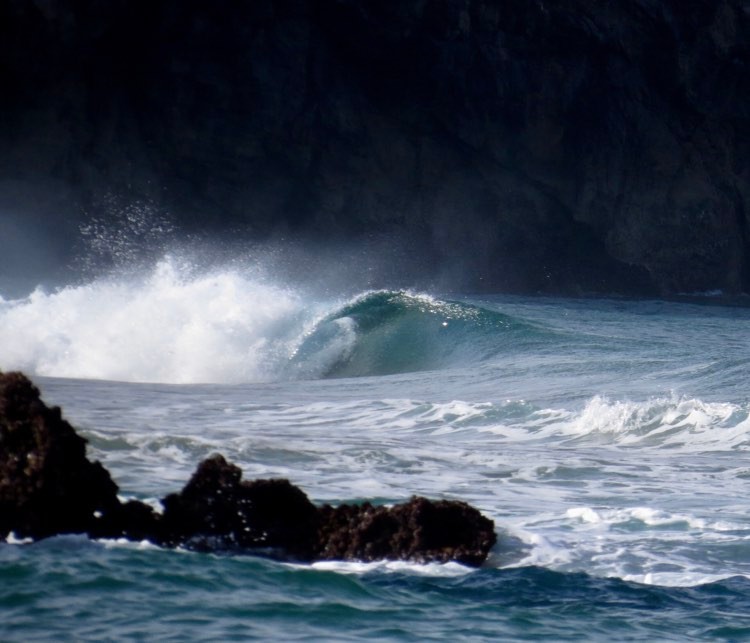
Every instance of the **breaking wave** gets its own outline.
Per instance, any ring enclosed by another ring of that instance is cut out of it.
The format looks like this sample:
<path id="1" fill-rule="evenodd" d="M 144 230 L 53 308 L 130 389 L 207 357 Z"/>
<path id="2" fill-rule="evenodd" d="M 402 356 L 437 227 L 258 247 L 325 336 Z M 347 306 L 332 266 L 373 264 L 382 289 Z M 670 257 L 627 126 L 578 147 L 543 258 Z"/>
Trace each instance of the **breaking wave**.
<path id="1" fill-rule="evenodd" d="M 365 292 L 346 299 L 322 299 L 273 282 L 256 269 L 225 268 L 203 271 L 169 256 L 144 274 L 107 277 L 49 292 L 39 289 L 23 299 L 0 300 L 0 369 L 20 369 L 43 376 L 171 383 L 226 383 L 272 381 L 280 379 L 365 376 L 433 369 L 482 361 L 524 337 L 533 337 L 534 327 L 506 315 L 467 304 L 445 301 L 423 294 L 400 291 Z"/>

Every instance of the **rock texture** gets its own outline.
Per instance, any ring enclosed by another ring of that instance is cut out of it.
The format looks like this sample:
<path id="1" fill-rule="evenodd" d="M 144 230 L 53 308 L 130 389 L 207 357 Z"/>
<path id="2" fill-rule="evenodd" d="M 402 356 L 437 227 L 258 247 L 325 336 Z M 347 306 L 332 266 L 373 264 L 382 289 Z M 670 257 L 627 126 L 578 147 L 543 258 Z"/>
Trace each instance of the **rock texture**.
<path id="1" fill-rule="evenodd" d="M 219 455 L 215 455 L 200 464 L 191 479 L 179 494 L 171 494 L 164 499 L 163 540 L 168 545 L 182 545 L 201 550 L 251 550 L 262 551 L 279 558 L 310 560 L 315 559 L 318 524 L 318 510 L 301 490 L 285 479 L 242 481 L 242 471 Z"/>
<path id="2" fill-rule="evenodd" d="M 423 255 L 442 286 L 505 291 L 674 293 L 721 289 L 732 294 L 750 289 L 748 224 L 750 180 L 750 7 L 746 0 L 635 0 L 627 1 L 455 0 L 264 0 L 226 5 L 195 0 L 125 1 L 6 0 L 0 8 L 0 204 L 13 239 L 0 257 L 29 256 L 17 239 L 31 227 L 56 224 L 55 236 L 68 245 L 47 244 L 44 255 L 62 260 L 83 218 L 97 216 L 119 221 L 123 210 L 138 204 L 171 214 L 184 230 L 243 231 L 253 237 L 279 236 L 355 240 L 381 233 L 400 240 L 413 255 Z"/>
<path id="3" fill-rule="evenodd" d="M 433 501 L 414 496 L 409 502 L 391 507 L 373 506 L 369 503 L 358 505 L 323 506 L 321 510 L 318 559 L 329 559 L 373 561 L 383 559 L 415 560 L 421 562 L 442 562 L 455 561 L 474 566 L 480 566 L 496 541 L 493 523 L 468 504 L 458 501 Z"/>
<path id="4" fill-rule="evenodd" d="M 162 501 L 163 515 L 138 501 L 120 502 L 115 484 L 100 463 L 91 463 L 85 456 L 85 442 L 61 416 L 59 407 L 49 408 L 41 401 L 38 389 L 21 373 L 0 373 L 0 539 L 10 535 L 38 539 L 65 533 L 84 533 L 94 537 L 145 539 L 166 547 L 180 546 L 201 551 L 249 552 L 286 560 L 309 561 L 327 559 L 372 561 L 382 559 L 446 562 L 451 560 L 479 567 L 496 541 L 493 522 L 465 503 L 456 501 L 432 501 L 418 497 L 392 507 L 374 507 L 370 504 L 315 507 L 301 490 L 284 479 L 243 481 L 241 470 L 217 454 L 203 461 L 181 492 L 168 495 Z"/>
<path id="5" fill-rule="evenodd" d="M 104 521 L 119 510 L 116 486 L 105 469 L 98 463 L 91 463 L 85 456 L 85 442 L 62 417 L 59 407 L 48 408 L 39 398 L 39 392 L 26 377 L 18 373 L 0 374 L 0 538 L 12 531 L 19 537 L 41 538 L 55 534 L 96 532 Z"/>

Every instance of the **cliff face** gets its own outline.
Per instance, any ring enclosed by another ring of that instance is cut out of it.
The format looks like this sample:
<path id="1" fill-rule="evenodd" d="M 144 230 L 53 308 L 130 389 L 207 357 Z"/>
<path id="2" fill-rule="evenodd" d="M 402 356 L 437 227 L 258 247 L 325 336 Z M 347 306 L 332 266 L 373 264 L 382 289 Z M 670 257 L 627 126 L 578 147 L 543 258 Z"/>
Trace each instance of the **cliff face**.
<path id="1" fill-rule="evenodd" d="M 6 0 L 0 7 L 0 209 L 7 229 L 53 223 L 71 243 L 81 219 L 110 196 L 147 201 L 171 213 L 185 230 L 244 230 L 250 236 L 284 235 L 352 239 L 390 233 L 432 259 L 437 270 L 457 275 L 456 288 L 556 292 L 677 292 L 750 290 L 748 211 L 750 195 L 750 2 L 744 0 L 654 1 L 413 0 L 389 4 L 376 0 L 269 0 L 214 4 L 192 1 Z"/>

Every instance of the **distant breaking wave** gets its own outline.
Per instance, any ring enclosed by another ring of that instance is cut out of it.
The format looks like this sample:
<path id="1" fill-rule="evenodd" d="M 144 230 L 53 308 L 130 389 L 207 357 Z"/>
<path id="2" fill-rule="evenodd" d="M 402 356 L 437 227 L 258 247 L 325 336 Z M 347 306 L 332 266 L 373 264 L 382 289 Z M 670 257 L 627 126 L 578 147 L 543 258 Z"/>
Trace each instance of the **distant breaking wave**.
<path id="1" fill-rule="evenodd" d="M 272 282 L 256 271 L 227 268 L 200 271 L 169 256 L 143 274 L 106 277 L 49 293 L 39 290 L 20 300 L 0 300 L 0 370 L 21 369 L 36 375 L 61 377 L 172 383 L 229 383 L 270 381 L 293 378 L 354 377 L 434 369 L 478 363 L 525 338 L 531 339 L 543 332 L 520 320 L 475 306 L 404 291 L 377 291 L 363 293 L 348 299 L 327 301 Z"/>

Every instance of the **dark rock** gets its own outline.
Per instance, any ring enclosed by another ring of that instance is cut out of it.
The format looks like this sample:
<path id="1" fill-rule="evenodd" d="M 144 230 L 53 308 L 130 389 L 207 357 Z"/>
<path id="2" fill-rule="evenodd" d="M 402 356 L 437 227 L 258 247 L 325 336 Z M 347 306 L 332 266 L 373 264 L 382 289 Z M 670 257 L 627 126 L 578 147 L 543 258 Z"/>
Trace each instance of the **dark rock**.
<path id="1" fill-rule="evenodd" d="M 133 541 L 140 541 L 147 540 L 157 543 L 161 542 L 163 530 L 161 516 L 155 512 L 153 508 L 138 500 L 130 500 L 120 505 L 106 514 L 91 528 L 87 532 L 92 538 L 123 538 Z"/>
<path id="2" fill-rule="evenodd" d="M 409 502 L 389 507 L 375 507 L 368 503 L 357 505 L 321 506 L 320 548 L 318 558 L 329 559 L 373 561 L 383 559 L 425 562 L 442 562 L 455 561 L 474 566 L 482 565 L 496 540 L 493 521 L 481 515 L 479 511 L 464 502 L 456 501 L 434 501 L 414 496 Z"/>
<path id="3" fill-rule="evenodd" d="M 373 561 L 382 559 L 445 562 L 453 560 L 469 565 L 481 565 L 496 540 L 493 522 L 465 503 L 456 501 L 432 501 L 414 496 L 409 502 L 391 507 L 375 507 L 370 504 L 315 507 L 301 490 L 284 479 L 243 481 L 241 470 L 217 454 L 201 463 L 181 493 L 168 495 L 163 501 L 165 509 L 162 522 L 164 544 L 172 546 L 180 545 L 199 550 L 250 550 L 275 557 L 307 561 L 322 559 Z"/>
<path id="4" fill-rule="evenodd" d="M 97 532 L 102 530 L 105 522 L 112 521 L 120 508 L 116 485 L 102 465 L 88 460 L 85 454 L 86 440 L 78 435 L 70 424 L 64 420 L 58 407 L 49 408 L 41 401 L 38 389 L 21 373 L 0 373 L 0 538 L 12 531 L 19 537 L 42 538 L 56 534 Z"/>
<path id="5" fill-rule="evenodd" d="M 86 459 L 85 442 L 61 416 L 59 407 L 48 408 L 41 400 L 38 389 L 21 373 L 0 373 L 0 539 L 12 532 L 17 536 L 38 539 L 64 533 L 84 533 L 93 537 L 151 541 L 170 548 L 180 546 L 201 551 L 245 551 L 287 560 L 310 561 L 320 559 L 363 560 L 392 559 L 445 562 L 453 560 L 469 565 L 481 565 L 496 540 L 493 522 L 465 503 L 456 501 L 432 501 L 414 496 L 409 502 L 389 507 L 367 504 L 316 507 L 298 487 L 283 479 L 243 481 L 241 470 L 218 454 L 202 461 L 182 491 L 163 498 L 164 513 L 158 516 L 151 507 L 139 501 L 119 502 L 117 487 L 101 464 Z"/>
<path id="6" fill-rule="evenodd" d="M 228 462 L 220 455 L 214 455 L 201 463 L 181 493 L 168 495 L 163 501 L 164 509 L 163 519 L 164 543 L 170 545 L 182 545 L 201 550 L 231 549 L 256 550 L 278 557 L 306 560 L 313 560 L 317 538 L 318 511 L 303 492 L 284 479 L 241 481 L 242 473 L 238 467 Z"/>

